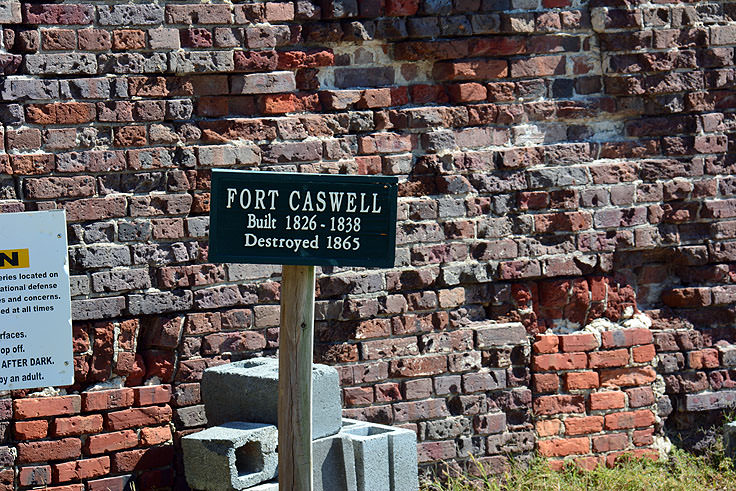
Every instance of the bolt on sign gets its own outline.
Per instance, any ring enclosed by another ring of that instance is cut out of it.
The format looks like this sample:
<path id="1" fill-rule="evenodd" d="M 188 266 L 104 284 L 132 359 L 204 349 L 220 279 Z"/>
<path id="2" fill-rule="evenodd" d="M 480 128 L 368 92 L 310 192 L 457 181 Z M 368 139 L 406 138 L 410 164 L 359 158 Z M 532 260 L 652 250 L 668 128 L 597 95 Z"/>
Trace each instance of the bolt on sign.
<path id="1" fill-rule="evenodd" d="M 0 390 L 69 385 L 73 383 L 74 369 L 73 365 L 71 308 L 65 214 L 64 209 L 35 212 L 0 214 Z"/>
<path id="2" fill-rule="evenodd" d="M 209 258 L 215 262 L 243 262 L 250 263 L 392 267 L 394 262 L 396 217 L 397 178 L 384 176 L 323 175 L 225 170 L 214 169 L 212 173 L 210 239 Z"/>

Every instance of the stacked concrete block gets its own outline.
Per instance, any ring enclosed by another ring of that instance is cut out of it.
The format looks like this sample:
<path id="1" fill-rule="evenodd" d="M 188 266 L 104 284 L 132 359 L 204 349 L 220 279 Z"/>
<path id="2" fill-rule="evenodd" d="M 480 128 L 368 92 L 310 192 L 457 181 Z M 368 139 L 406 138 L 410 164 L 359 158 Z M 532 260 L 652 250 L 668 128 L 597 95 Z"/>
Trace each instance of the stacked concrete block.
<path id="1" fill-rule="evenodd" d="M 346 426 L 342 432 L 353 444 L 358 491 L 382 490 L 401 491 L 410 491 L 418 489 L 416 434 L 410 430 L 377 424 L 359 422 Z"/>
<path id="2" fill-rule="evenodd" d="M 732 421 L 724 424 L 723 429 L 723 443 L 725 448 L 725 452 L 727 456 L 732 458 L 736 458 L 736 421 Z"/>
<path id="3" fill-rule="evenodd" d="M 247 489 L 249 491 L 279 491 L 278 481 L 268 481 L 270 482 L 260 484 Z"/>
<path id="4" fill-rule="evenodd" d="M 313 440 L 313 491 L 358 491 L 357 485 L 355 459 L 352 441 L 341 431 L 336 435 L 319 439 Z"/>
<path id="5" fill-rule="evenodd" d="M 274 424 L 278 423 L 278 360 L 269 358 L 257 358 L 214 367 L 205 370 L 201 384 L 201 392 L 209 425 L 217 425 L 229 421 L 247 421 Z M 338 373 L 333 367 L 315 364 L 312 369 L 312 439 L 320 438 L 336 434 L 341 428 L 342 409 Z"/>
<path id="6" fill-rule="evenodd" d="M 278 359 L 259 358 L 213 367 L 204 372 L 201 391 L 209 425 L 217 425 L 182 439 L 187 480 L 192 488 L 210 490 L 249 488 L 260 491 L 269 491 L 278 485 L 268 481 L 274 477 L 279 464 L 275 452 L 278 436 L 274 425 L 278 418 Z M 314 365 L 313 370 L 313 483 L 314 491 L 412 491 L 418 489 L 416 435 L 413 431 L 349 419 L 342 419 L 338 374 L 333 367 Z M 245 420 L 251 423 L 231 423 L 236 420 Z M 260 449 L 268 454 L 259 455 Z"/>
<path id="7" fill-rule="evenodd" d="M 390 488 L 389 461 L 389 446 L 388 431 L 371 425 L 353 427 L 346 431 L 352 441 L 356 464 L 356 478 L 359 490 L 377 490 Z"/>
<path id="8" fill-rule="evenodd" d="M 277 452 L 278 434 L 275 426 L 257 423 L 231 422 L 217 427 L 213 427 L 197 433 L 185 436 L 182 440 L 183 457 L 187 481 L 193 488 L 211 491 L 225 491 L 245 489 L 272 479 L 276 476 L 278 468 L 278 457 Z"/>

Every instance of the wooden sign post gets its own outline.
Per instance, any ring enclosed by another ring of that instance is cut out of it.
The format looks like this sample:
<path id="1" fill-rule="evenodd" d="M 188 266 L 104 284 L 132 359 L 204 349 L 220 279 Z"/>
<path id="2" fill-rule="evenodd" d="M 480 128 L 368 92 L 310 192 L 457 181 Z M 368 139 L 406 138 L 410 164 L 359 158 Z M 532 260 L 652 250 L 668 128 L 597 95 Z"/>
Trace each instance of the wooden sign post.
<path id="1" fill-rule="evenodd" d="M 395 177 L 327 175 L 241 171 L 215 169 L 212 173 L 209 261 L 216 262 L 282 264 L 279 348 L 279 405 L 278 412 L 279 490 L 284 491 L 312 491 L 312 374 L 315 284 L 315 266 L 366 266 L 393 267 L 395 244 L 397 181 Z"/>
<path id="2" fill-rule="evenodd" d="M 312 490 L 312 484 L 312 375 L 315 278 L 315 266 L 293 266 L 287 265 L 282 268 L 281 304 L 279 344 L 280 348 L 279 367 L 279 389 L 278 428 L 291 428 L 291 431 L 279 431 L 279 486 L 281 490 Z"/>

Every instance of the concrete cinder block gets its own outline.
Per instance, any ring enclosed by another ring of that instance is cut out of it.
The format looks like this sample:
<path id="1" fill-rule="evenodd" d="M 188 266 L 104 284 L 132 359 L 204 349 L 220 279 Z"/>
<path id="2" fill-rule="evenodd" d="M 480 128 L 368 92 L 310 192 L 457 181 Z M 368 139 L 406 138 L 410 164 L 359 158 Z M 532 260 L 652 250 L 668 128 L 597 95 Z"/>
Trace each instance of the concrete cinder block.
<path id="1" fill-rule="evenodd" d="M 209 425 L 217 425 L 230 421 L 247 421 L 272 424 L 278 424 L 278 360 L 269 358 L 256 358 L 205 369 L 201 383 L 201 392 Z M 313 366 L 312 391 L 312 439 L 320 438 L 336 434 L 341 428 L 341 417 L 342 411 L 338 372 L 332 367 L 317 364 Z"/>
<path id="2" fill-rule="evenodd" d="M 252 487 L 248 488 L 248 491 L 279 491 L 278 481 L 268 481 L 270 482 L 260 484 Z"/>
<path id="3" fill-rule="evenodd" d="M 344 432 L 352 442 L 354 451 L 356 479 L 359 491 L 369 491 L 390 490 L 389 450 L 388 437 L 389 430 L 368 425 L 346 429 Z"/>
<path id="4" fill-rule="evenodd" d="M 412 431 L 400 428 L 370 423 L 348 421 L 340 434 L 348 437 L 353 443 L 358 491 L 376 491 L 380 490 L 403 491 L 418 491 L 418 472 L 416 434 Z"/>
<path id="5" fill-rule="evenodd" d="M 723 430 L 723 442 L 726 456 L 733 458 L 736 458 L 736 421 L 732 422 L 724 423 Z"/>
<path id="6" fill-rule="evenodd" d="M 324 438 L 313 440 L 313 491 L 357 491 L 357 487 L 354 452 L 352 441 L 343 434 L 339 434 Z"/>
<path id="7" fill-rule="evenodd" d="M 256 423 L 232 422 L 220 426 L 214 427 L 181 438 L 186 479 L 191 488 L 209 491 L 225 491 L 244 489 L 271 480 L 278 474 L 278 458 L 277 451 L 278 435 L 276 426 Z"/>

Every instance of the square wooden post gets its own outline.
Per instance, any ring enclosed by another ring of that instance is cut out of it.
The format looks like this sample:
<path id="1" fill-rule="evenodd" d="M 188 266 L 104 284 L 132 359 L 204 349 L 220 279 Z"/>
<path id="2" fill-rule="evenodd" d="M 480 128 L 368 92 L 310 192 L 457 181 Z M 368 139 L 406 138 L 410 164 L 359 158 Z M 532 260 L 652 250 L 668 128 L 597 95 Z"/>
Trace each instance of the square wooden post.
<path id="1" fill-rule="evenodd" d="M 315 286 L 315 266 L 295 266 L 283 265 L 282 270 L 280 328 L 279 341 L 279 388 L 278 421 L 279 485 L 280 491 L 311 491 L 313 475 L 312 462 L 312 376 Z"/>

